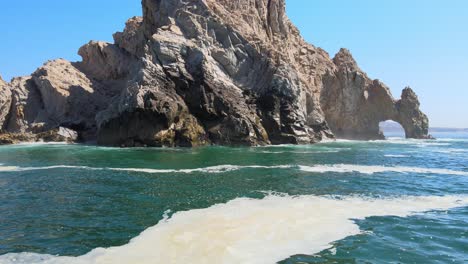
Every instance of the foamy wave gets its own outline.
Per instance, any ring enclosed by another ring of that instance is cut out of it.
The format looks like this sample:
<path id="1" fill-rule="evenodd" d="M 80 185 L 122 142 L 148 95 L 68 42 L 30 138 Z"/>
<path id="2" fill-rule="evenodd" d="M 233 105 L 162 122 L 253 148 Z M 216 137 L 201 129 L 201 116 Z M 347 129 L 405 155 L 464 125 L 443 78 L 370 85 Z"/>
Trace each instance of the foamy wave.
<path id="1" fill-rule="evenodd" d="M 28 167 L 8 166 L 0 166 L 0 172 L 9 172 L 19 171 L 17 172 L 24 171 L 29 171 L 44 170 L 59 169 L 63 168 L 70 169 L 77 169 L 96 170 L 103 170 L 103 168 L 95 168 L 84 166 L 77 166 L 61 165 L 57 165 L 55 166 L 35 167 Z"/>
<path id="2" fill-rule="evenodd" d="M 384 155 L 385 157 L 394 158 L 406 158 L 410 156 L 406 155 L 394 155 L 388 154 L 390 155 Z"/>
<path id="3" fill-rule="evenodd" d="M 466 153 L 468 152 L 468 149 L 445 149 L 443 150 L 438 150 L 434 152 L 449 154 L 453 154 Z"/>
<path id="4" fill-rule="evenodd" d="M 215 166 L 202 168 L 188 169 L 150 169 L 128 168 L 108 168 L 109 170 L 120 171 L 136 172 L 153 173 L 187 173 L 187 174 L 196 172 L 215 173 L 221 173 L 240 170 L 243 169 L 284 169 L 294 167 L 289 165 L 269 166 L 250 165 L 250 166 L 226 165 Z"/>
<path id="5" fill-rule="evenodd" d="M 451 145 L 450 143 L 446 143 L 438 142 L 434 140 L 428 140 L 408 139 L 390 139 L 386 140 L 380 140 L 372 141 L 370 142 L 379 143 L 397 144 L 406 145 L 412 145 L 420 147 L 440 146 L 447 146 Z"/>
<path id="6" fill-rule="evenodd" d="M 398 166 L 395 167 L 377 166 L 351 165 L 347 164 L 338 164 L 336 165 L 328 165 L 306 166 L 298 166 L 302 171 L 319 173 L 334 172 L 341 173 L 345 173 L 356 172 L 364 174 L 372 174 L 385 172 L 408 173 L 437 174 L 450 175 L 455 175 L 468 176 L 468 172 L 445 169 L 431 168 L 410 167 Z"/>
<path id="7" fill-rule="evenodd" d="M 45 142 L 40 141 L 36 142 L 23 142 L 17 143 L 13 145 L 7 145 L 10 147 L 28 147 L 43 146 L 47 146 L 47 145 L 51 146 L 70 145 L 78 145 L 77 143 L 67 142 Z"/>
<path id="8" fill-rule="evenodd" d="M 16 171 L 20 168 L 19 167 L 13 166 L 0 166 L 0 172 Z"/>
<path id="9" fill-rule="evenodd" d="M 358 140 L 353 140 L 339 139 L 335 142 L 340 143 L 346 143 L 363 144 L 361 143 L 368 144 L 387 144 L 408 145 L 412 145 L 421 147 L 438 146 L 448 146 L 452 144 L 448 140 L 447 142 L 436 140 L 425 140 L 415 139 L 395 138 L 388 138 L 384 140 L 372 140 L 368 141 Z"/>
<path id="10" fill-rule="evenodd" d="M 175 213 L 172 218 L 163 220 L 123 246 L 104 249 L 100 248 L 80 257 L 60 257 L 27 253 L 0 255 L 0 263 L 7 264 L 103 264 L 190 263 L 194 264 L 209 263 L 220 263 L 227 264 L 248 263 L 252 264 L 275 263 L 296 254 L 314 254 L 331 247 L 332 242 L 361 233 L 360 228 L 350 219 L 363 219 L 373 216 L 393 216 L 406 217 L 412 214 L 434 210 L 447 210 L 455 207 L 468 206 L 468 196 L 450 196 L 406 197 L 387 199 L 370 199 L 354 197 L 342 197 L 336 200 L 328 197 L 308 196 L 291 197 L 287 196 L 269 196 L 261 200 L 242 198 L 208 208 Z"/>
<path id="11" fill-rule="evenodd" d="M 468 142 L 468 139 L 466 138 L 438 138 L 437 141 L 444 142 Z"/>
<path id="12" fill-rule="evenodd" d="M 163 169 L 141 168 L 99 168 L 84 166 L 76 166 L 62 165 L 42 167 L 28 167 L 6 166 L 0 166 L 0 172 L 14 172 L 59 169 L 70 169 L 93 170 L 97 171 L 101 170 L 131 172 L 136 172 L 154 174 L 177 173 L 182 173 L 187 174 L 199 172 L 200 173 L 223 173 L 247 169 L 298 169 L 305 172 L 324 173 L 328 172 L 345 173 L 357 172 L 363 174 L 372 174 L 385 172 L 406 173 L 438 174 L 447 175 L 453 175 L 468 176 L 468 172 L 445 169 L 432 168 L 410 167 L 399 166 L 393 167 L 382 166 L 341 164 L 334 165 L 317 165 L 313 166 L 291 165 L 264 166 L 256 165 L 223 165 L 200 168 L 188 169 Z"/>
<path id="13" fill-rule="evenodd" d="M 184 173 L 188 174 L 197 172 L 214 173 L 223 173 L 227 172 L 240 170 L 245 169 L 285 169 L 292 168 L 298 166 L 288 165 L 269 166 L 251 165 L 244 166 L 236 165 L 223 165 L 207 167 L 203 168 L 185 169 L 162 169 L 140 168 L 100 168 L 84 166 L 56 165 L 57 166 L 34 167 L 3 166 L 0 166 L 0 172 L 10 172 L 33 171 L 41 170 L 64 169 L 71 169 L 94 170 L 124 171 L 127 172 L 138 172 L 155 174 L 160 173 L 160 174 L 169 173 Z"/>
<path id="14" fill-rule="evenodd" d="M 333 150 L 329 149 L 331 150 L 326 150 L 308 151 L 262 151 L 259 153 L 270 154 L 317 154 L 334 153 L 338 153 L 343 150 L 349 150 L 347 149 L 339 149 Z"/>

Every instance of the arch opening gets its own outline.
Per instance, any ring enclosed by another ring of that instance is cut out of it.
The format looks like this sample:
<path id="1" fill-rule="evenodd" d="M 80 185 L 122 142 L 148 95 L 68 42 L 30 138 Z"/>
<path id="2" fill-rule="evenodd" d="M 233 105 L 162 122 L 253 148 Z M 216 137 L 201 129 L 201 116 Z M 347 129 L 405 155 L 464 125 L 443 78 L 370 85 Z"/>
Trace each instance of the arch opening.
<path id="1" fill-rule="evenodd" d="M 391 120 L 387 120 L 379 123 L 379 130 L 381 134 L 382 135 L 386 138 L 406 138 L 406 135 L 405 130 L 401 124 L 395 121 Z"/>

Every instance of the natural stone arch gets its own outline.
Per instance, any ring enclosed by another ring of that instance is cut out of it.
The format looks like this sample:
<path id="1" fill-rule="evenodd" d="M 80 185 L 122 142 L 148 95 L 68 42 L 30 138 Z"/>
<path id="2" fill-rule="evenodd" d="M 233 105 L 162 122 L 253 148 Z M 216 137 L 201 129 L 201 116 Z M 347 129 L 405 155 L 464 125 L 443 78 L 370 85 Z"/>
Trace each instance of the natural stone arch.
<path id="1" fill-rule="evenodd" d="M 418 139 L 429 138 L 428 131 L 429 122 L 427 116 L 421 112 L 418 98 L 412 89 L 408 87 L 404 89 L 400 100 L 395 100 L 388 87 L 378 80 L 372 80 L 360 69 L 348 50 L 342 49 L 335 57 L 333 61 L 337 68 L 336 72 L 326 75 L 323 80 L 323 89 L 321 95 L 321 105 L 328 123 L 333 132 L 338 138 L 357 139 L 365 140 L 382 139 L 383 137 L 379 129 L 379 123 L 388 120 L 393 120 L 401 124 L 404 129 L 407 138 L 416 138 Z"/>

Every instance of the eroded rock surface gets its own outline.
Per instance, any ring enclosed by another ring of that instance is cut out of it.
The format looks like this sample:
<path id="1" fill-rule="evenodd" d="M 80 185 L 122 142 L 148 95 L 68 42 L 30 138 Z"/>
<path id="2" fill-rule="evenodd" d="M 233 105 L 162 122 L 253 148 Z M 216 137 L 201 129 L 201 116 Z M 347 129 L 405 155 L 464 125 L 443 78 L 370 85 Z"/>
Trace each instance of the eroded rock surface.
<path id="1" fill-rule="evenodd" d="M 0 77 L 0 131 L 3 130 L 3 125 L 9 112 L 11 105 L 11 92 L 9 88 L 7 87 L 7 83 Z"/>
<path id="2" fill-rule="evenodd" d="M 117 146 L 196 146 L 210 144 L 255 145 L 290 143 L 295 144 L 314 143 L 333 136 L 371 139 L 381 137 L 378 126 L 380 121 L 391 119 L 401 123 L 405 129 L 408 137 L 423 138 L 427 136 L 428 119 L 419 109 L 419 102 L 413 91 L 405 88 L 401 101 L 394 100 L 387 86 L 376 80 L 372 80 L 359 68 L 349 52 L 343 49 L 333 59 L 323 50 L 305 42 L 294 25 L 286 17 L 284 0 L 143 0 L 143 17 L 134 17 L 127 21 L 124 31 L 114 34 L 114 44 L 92 41 L 80 48 L 81 62 L 72 63 L 61 59 L 48 62 L 29 77 L 16 78 L 7 85 L 0 83 L 0 122 L 6 132 L 38 134 L 64 127 L 76 130 L 82 140 L 96 140 L 98 144 Z"/>
<path id="3" fill-rule="evenodd" d="M 325 118 L 337 137 L 355 139 L 380 139 L 384 138 L 383 134 L 379 131 L 379 125 L 380 121 L 393 120 L 400 123 L 405 130 L 407 138 L 429 138 L 428 133 L 428 119 L 426 115 L 420 111 L 418 98 L 411 88 L 404 88 L 402 95 L 401 100 L 395 100 L 387 86 L 378 80 L 372 80 L 359 68 L 349 51 L 342 48 L 333 60 L 337 68 L 335 72 L 326 75 L 324 87 L 321 96 L 322 107 L 325 114 Z"/>

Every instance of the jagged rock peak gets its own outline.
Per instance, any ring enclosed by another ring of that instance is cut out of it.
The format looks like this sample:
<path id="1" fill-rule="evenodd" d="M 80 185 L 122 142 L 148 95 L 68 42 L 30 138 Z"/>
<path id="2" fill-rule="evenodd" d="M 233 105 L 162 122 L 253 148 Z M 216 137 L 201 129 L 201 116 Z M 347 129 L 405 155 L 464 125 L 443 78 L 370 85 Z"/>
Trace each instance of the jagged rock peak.
<path id="1" fill-rule="evenodd" d="M 339 52 L 337 53 L 333 59 L 334 64 L 340 69 L 346 69 L 350 71 L 360 71 L 360 69 L 357 63 L 349 50 L 344 48 L 341 48 Z"/>
<path id="2" fill-rule="evenodd" d="M 285 0 L 243 0 L 239 1 L 225 0 L 192 0 L 188 1 L 180 0 L 143 0 L 143 15 L 146 24 L 151 26 L 153 29 L 169 25 L 182 16 L 187 12 L 194 14 L 202 14 L 206 15 L 206 12 L 210 12 L 223 19 L 230 24 L 236 25 L 240 22 L 245 22 L 253 29 L 262 29 L 257 32 L 267 29 L 272 31 L 269 33 L 275 33 L 288 34 L 284 31 L 288 26 L 289 21 L 286 16 L 285 4 Z"/>
<path id="3" fill-rule="evenodd" d="M 242 31 L 248 34 L 254 34 L 271 38 L 275 36 L 287 37 L 290 32 L 291 24 L 286 16 L 285 1 L 283 0 L 254 0 L 240 1 L 218 0 L 207 0 L 208 6 L 218 15 L 231 25 L 238 28 L 242 27 Z"/>
<path id="4" fill-rule="evenodd" d="M 419 107 L 420 103 L 419 104 L 419 99 L 417 95 L 412 88 L 408 86 L 403 89 L 401 97 L 402 100 L 405 100 L 413 102 Z"/>
<path id="5" fill-rule="evenodd" d="M 283 52 L 285 57 L 299 48 L 290 49 L 293 41 L 296 46 L 305 44 L 297 29 L 289 20 L 286 15 L 285 0 L 243 0 L 239 1 L 223 0 L 193 0 L 189 1 L 175 0 L 143 0 L 143 17 L 144 31 L 148 38 L 160 28 L 176 25 L 181 29 L 185 37 L 191 39 L 200 38 L 200 32 L 205 32 L 215 38 L 221 37 L 228 31 L 235 31 L 242 36 L 236 36 L 230 35 L 231 41 L 236 42 L 236 38 L 243 38 L 247 40 L 260 51 L 277 53 L 268 55 L 278 59 Z M 223 32 L 218 31 L 223 27 L 227 27 Z"/>
<path id="6" fill-rule="evenodd" d="M 143 56 L 144 50 L 144 43 L 146 40 L 143 33 L 143 17 L 136 16 L 131 18 L 127 21 L 123 32 L 118 32 L 113 35 L 114 41 L 117 46 L 121 48 L 134 55 Z"/>
<path id="7" fill-rule="evenodd" d="M 429 120 L 427 116 L 420 110 L 420 102 L 418 97 L 414 91 L 410 87 L 406 87 L 402 92 L 401 99 L 395 103 L 398 110 L 398 120 L 405 130 L 406 136 L 409 138 L 418 138 L 422 139 L 431 138 L 433 137 L 428 134 L 429 126 Z"/>

